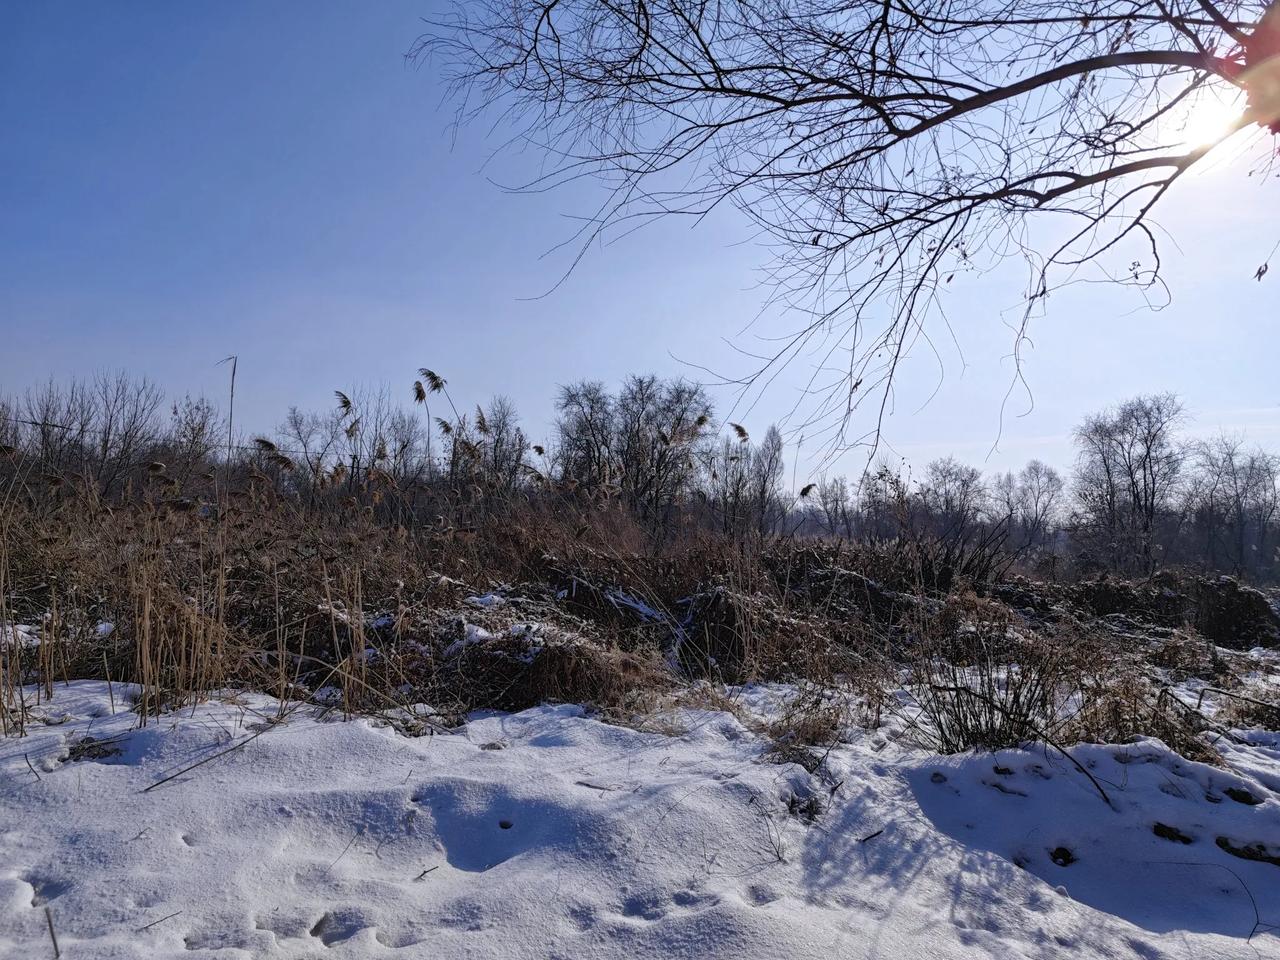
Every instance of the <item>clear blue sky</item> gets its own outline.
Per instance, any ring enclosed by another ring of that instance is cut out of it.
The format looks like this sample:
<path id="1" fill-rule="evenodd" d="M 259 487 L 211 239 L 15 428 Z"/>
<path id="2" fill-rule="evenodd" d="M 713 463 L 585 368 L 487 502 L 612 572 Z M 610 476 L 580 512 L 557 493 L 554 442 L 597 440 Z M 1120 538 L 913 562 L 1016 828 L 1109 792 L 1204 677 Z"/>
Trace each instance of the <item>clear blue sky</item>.
<path id="1" fill-rule="evenodd" d="M 387 382 L 405 395 L 419 365 L 440 370 L 461 402 L 509 394 L 535 436 L 544 434 L 555 384 L 587 376 L 614 382 L 629 372 L 695 373 L 671 355 L 735 372 L 733 353 L 723 344 L 756 315 L 763 297 L 754 270 L 764 259 L 732 213 L 700 225 L 663 224 L 591 253 L 565 285 L 538 300 L 558 279 L 564 260 L 545 256 L 594 200 L 590 185 L 547 195 L 512 195 L 491 181 L 518 182 L 539 168 L 535 154 L 505 154 L 485 167 L 503 132 L 468 127 L 453 141 L 437 76 L 403 58 L 439 0 L 277 3 L 6 3 L 0 8 L 0 390 L 12 394 L 44 380 L 122 368 L 151 377 L 170 393 L 225 394 L 224 355 L 240 355 L 239 405 L 245 430 L 269 430 L 292 404 L 315 408 L 330 404 L 333 389 Z M 917 465 L 947 451 L 993 470 L 1038 456 L 1066 466 L 1071 426 L 1084 414 L 1139 392 L 1174 389 L 1183 395 L 1202 433 L 1235 428 L 1280 449 L 1280 349 L 1276 334 L 1280 256 L 1266 283 L 1251 278 L 1280 236 L 1275 189 L 1219 164 L 1179 189 L 1160 216 L 1179 246 L 1165 244 L 1173 306 L 1153 314 L 1124 292 L 1090 286 L 1063 291 L 1035 327 L 1027 370 L 1037 404 L 1028 416 L 1006 421 L 1000 450 L 988 459 L 1010 370 L 1007 318 L 1017 307 L 1021 275 L 956 283 L 948 307 L 964 358 L 949 347 L 942 390 L 917 414 L 939 376 L 934 360 L 921 356 L 906 369 L 886 439 Z M 744 418 L 754 433 L 790 409 L 805 372 L 797 368 Z"/>

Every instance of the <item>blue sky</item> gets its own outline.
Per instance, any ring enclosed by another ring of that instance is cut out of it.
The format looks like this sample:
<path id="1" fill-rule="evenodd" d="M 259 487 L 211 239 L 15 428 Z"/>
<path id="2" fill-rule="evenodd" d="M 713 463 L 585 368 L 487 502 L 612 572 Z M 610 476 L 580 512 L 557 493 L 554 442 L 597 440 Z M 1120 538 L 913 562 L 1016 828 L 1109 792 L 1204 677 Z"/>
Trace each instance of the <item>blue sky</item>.
<path id="1" fill-rule="evenodd" d="M 491 156 L 503 133 L 473 126 L 452 137 L 436 74 L 403 59 L 437 1 L 342 2 L 84 3 L 4 4 L 0 18 L 0 390 L 13 394 L 42 381 L 122 368 L 151 377 L 170 393 L 225 394 L 224 356 L 240 356 L 237 404 L 246 431 L 269 430 L 292 404 L 315 408 L 330 404 L 333 390 L 386 382 L 405 395 L 419 365 L 439 370 L 461 403 L 503 392 L 515 400 L 534 436 L 544 434 L 555 384 L 587 376 L 614 382 L 629 372 L 699 375 L 677 358 L 739 373 L 726 339 L 735 337 L 761 307 L 757 270 L 765 257 L 731 211 L 701 224 L 663 223 L 591 252 L 566 283 L 540 299 L 560 276 L 564 261 L 548 254 L 597 196 L 590 184 L 536 196 L 507 193 L 493 182 L 517 183 L 539 167 L 537 154 Z M 938 365 L 922 355 L 906 368 L 885 439 L 913 464 L 949 452 L 992 470 L 1035 456 L 1067 465 L 1070 429 L 1083 415 L 1139 392 L 1172 389 L 1182 393 L 1200 431 L 1239 430 L 1280 449 L 1276 282 L 1251 279 L 1278 240 L 1275 191 L 1230 163 L 1216 163 L 1172 194 L 1159 218 L 1172 237 L 1164 251 L 1173 304 L 1157 313 L 1119 290 L 1086 285 L 1060 292 L 1034 327 L 1027 371 L 1036 404 L 1027 416 L 1006 419 L 998 452 L 1000 402 L 1010 380 L 1008 320 L 1017 313 L 1020 274 L 956 282 L 947 307 L 963 354 L 947 346 L 943 384 L 931 403 L 916 412 L 937 384 Z M 797 366 L 744 419 L 755 434 L 791 408 L 807 371 Z M 756 332 L 785 329 L 787 318 L 765 316 Z"/>

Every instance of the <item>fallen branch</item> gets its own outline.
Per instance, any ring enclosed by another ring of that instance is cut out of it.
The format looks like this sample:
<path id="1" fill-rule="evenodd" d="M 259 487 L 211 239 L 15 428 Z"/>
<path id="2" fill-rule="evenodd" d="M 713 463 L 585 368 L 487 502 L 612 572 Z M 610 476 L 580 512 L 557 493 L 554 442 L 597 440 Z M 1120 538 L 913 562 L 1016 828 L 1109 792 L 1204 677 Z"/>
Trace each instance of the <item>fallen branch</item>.
<path id="1" fill-rule="evenodd" d="M 144 788 L 141 792 L 145 793 L 177 778 L 203 765 L 242 748 L 265 733 L 274 728 L 273 724 L 258 731 L 236 744 L 201 760 L 166 777 Z"/>
<path id="2" fill-rule="evenodd" d="M 141 933 L 179 915 L 184 911 L 178 911 L 176 912 L 145 925 L 137 930 L 136 933 Z"/>
<path id="3" fill-rule="evenodd" d="M 1219 736 L 1240 745 L 1246 741 L 1232 733 L 1229 729 L 1213 720 L 1202 713 L 1199 707 L 1203 700 L 1204 692 L 1210 690 L 1231 696 L 1227 691 L 1207 687 L 1202 690 L 1196 706 L 1187 703 L 1177 696 L 1171 687 L 1161 683 L 1161 692 L 1156 702 L 1156 709 L 1159 710 L 1164 702 L 1169 701 L 1175 704 L 1185 712 L 1203 724 L 1205 729 L 1211 730 Z M 1265 706 L 1267 705 L 1247 697 L 1239 698 Z"/>
<path id="4" fill-rule="evenodd" d="M 53 945 L 55 960 L 60 959 L 60 950 L 56 936 L 51 910 L 47 905 L 44 909 L 49 933 Z"/>
<path id="5" fill-rule="evenodd" d="M 1195 709 L 1200 710 L 1205 694 L 1210 692 L 1240 701 L 1245 702 L 1274 711 L 1280 712 L 1280 705 L 1263 701 L 1252 697 L 1215 687 L 1205 686 L 1200 690 Z"/>

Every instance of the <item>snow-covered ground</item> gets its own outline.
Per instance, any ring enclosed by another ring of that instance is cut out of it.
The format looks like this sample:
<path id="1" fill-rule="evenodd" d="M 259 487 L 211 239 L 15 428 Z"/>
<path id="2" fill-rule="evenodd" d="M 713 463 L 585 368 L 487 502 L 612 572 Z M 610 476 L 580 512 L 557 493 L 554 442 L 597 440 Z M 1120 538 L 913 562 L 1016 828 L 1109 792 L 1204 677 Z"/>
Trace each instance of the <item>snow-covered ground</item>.
<path id="1" fill-rule="evenodd" d="M 319 719 L 312 710 L 269 725 L 277 704 L 262 696 L 210 703 L 138 729 L 120 689 L 89 681 L 63 686 L 27 738 L 0 741 L 0 956 L 53 957 L 50 921 L 63 957 L 516 957 L 937 958 L 967 957 L 1280 958 L 1280 938 L 1265 925 L 1280 922 L 1280 864 L 1232 856 L 1220 846 L 1280 857 L 1280 735 L 1259 735 L 1231 748 L 1231 762 L 1248 777 L 1181 759 L 1155 742 L 1073 750 L 1111 802 L 1063 757 L 1039 751 L 940 758 L 909 746 L 894 728 L 852 732 L 817 772 L 773 762 L 748 718 L 776 711 L 777 687 L 743 691 L 738 712 L 684 711 L 682 732 L 644 732 L 597 722 L 570 705 L 476 718 L 457 732 L 411 739 L 376 721 Z M 241 746 L 148 791 L 163 778 L 241 742 Z"/>

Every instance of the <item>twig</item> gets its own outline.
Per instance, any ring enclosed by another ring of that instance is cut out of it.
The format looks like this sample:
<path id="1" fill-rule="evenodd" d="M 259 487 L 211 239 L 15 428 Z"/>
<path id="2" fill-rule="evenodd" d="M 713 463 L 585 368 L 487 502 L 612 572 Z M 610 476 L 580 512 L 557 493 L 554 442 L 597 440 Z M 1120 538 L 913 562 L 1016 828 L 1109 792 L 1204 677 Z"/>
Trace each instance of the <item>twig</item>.
<path id="1" fill-rule="evenodd" d="M 422 871 L 422 873 L 415 877 L 415 882 L 419 881 L 435 870 L 439 869 L 439 865 L 435 865 Z"/>
<path id="2" fill-rule="evenodd" d="M 1225 865 L 1203 861 L 1154 860 L 1150 863 L 1204 867 L 1216 867 L 1225 871 L 1233 876 L 1244 891 L 1250 902 L 1255 917 L 1255 921 L 1247 938 L 1246 943 L 1250 942 L 1255 935 L 1261 930 L 1265 932 L 1272 929 L 1278 929 L 1276 925 L 1262 921 L 1256 899 L 1248 885 L 1238 873 Z"/>
<path id="3" fill-rule="evenodd" d="M 575 785 L 594 790 L 604 792 L 609 792 L 618 789 L 616 786 L 600 785 L 584 780 L 577 780 Z"/>
<path id="4" fill-rule="evenodd" d="M 103 654 L 104 673 L 108 689 L 110 706 L 112 717 L 116 712 L 114 698 L 113 687 L 110 672 L 109 664 L 107 658 L 106 652 L 104 649 Z"/>
<path id="5" fill-rule="evenodd" d="M 23 756 L 29 769 L 39 782 L 42 779 L 31 763 L 28 754 L 24 752 Z"/>
<path id="6" fill-rule="evenodd" d="M 1156 702 L 1156 710 L 1160 709 L 1162 703 L 1169 701 L 1175 704 L 1188 714 L 1203 723 L 1207 730 L 1211 730 L 1219 736 L 1237 744 L 1242 744 L 1247 741 L 1234 734 L 1225 726 L 1216 722 L 1202 713 L 1199 708 L 1205 692 L 1210 690 L 1231 697 L 1231 696 L 1272 709 L 1276 708 L 1251 698 L 1234 695 L 1227 691 L 1216 688 L 1206 687 L 1202 689 L 1196 706 L 1186 703 L 1167 685 L 1161 684 L 1161 692 Z"/>
<path id="7" fill-rule="evenodd" d="M 55 960 L 60 959 L 60 950 L 56 936 L 52 915 L 51 908 L 46 905 L 44 909 L 49 933 L 53 945 Z"/>
<path id="8" fill-rule="evenodd" d="M 335 865 L 344 857 L 359 836 L 363 834 L 365 827 L 362 825 L 352 837 L 337 858 L 326 868 L 326 872 L 330 872 Z"/>
<path id="9" fill-rule="evenodd" d="M 152 922 L 138 929 L 135 933 L 141 933 L 155 926 L 181 914 L 181 910 Z"/>
<path id="10" fill-rule="evenodd" d="M 145 793 L 157 787 L 173 780 L 205 764 L 228 754 L 243 747 L 274 727 L 268 725 L 240 742 L 201 760 L 144 788 L 141 792 Z"/>
<path id="11" fill-rule="evenodd" d="M 1213 686 L 1204 686 L 1200 690 L 1195 707 L 1196 711 L 1200 710 L 1206 693 L 1211 692 L 1271 710 L 1280 712 L 1280 705 L 1275 704 Z"/>

